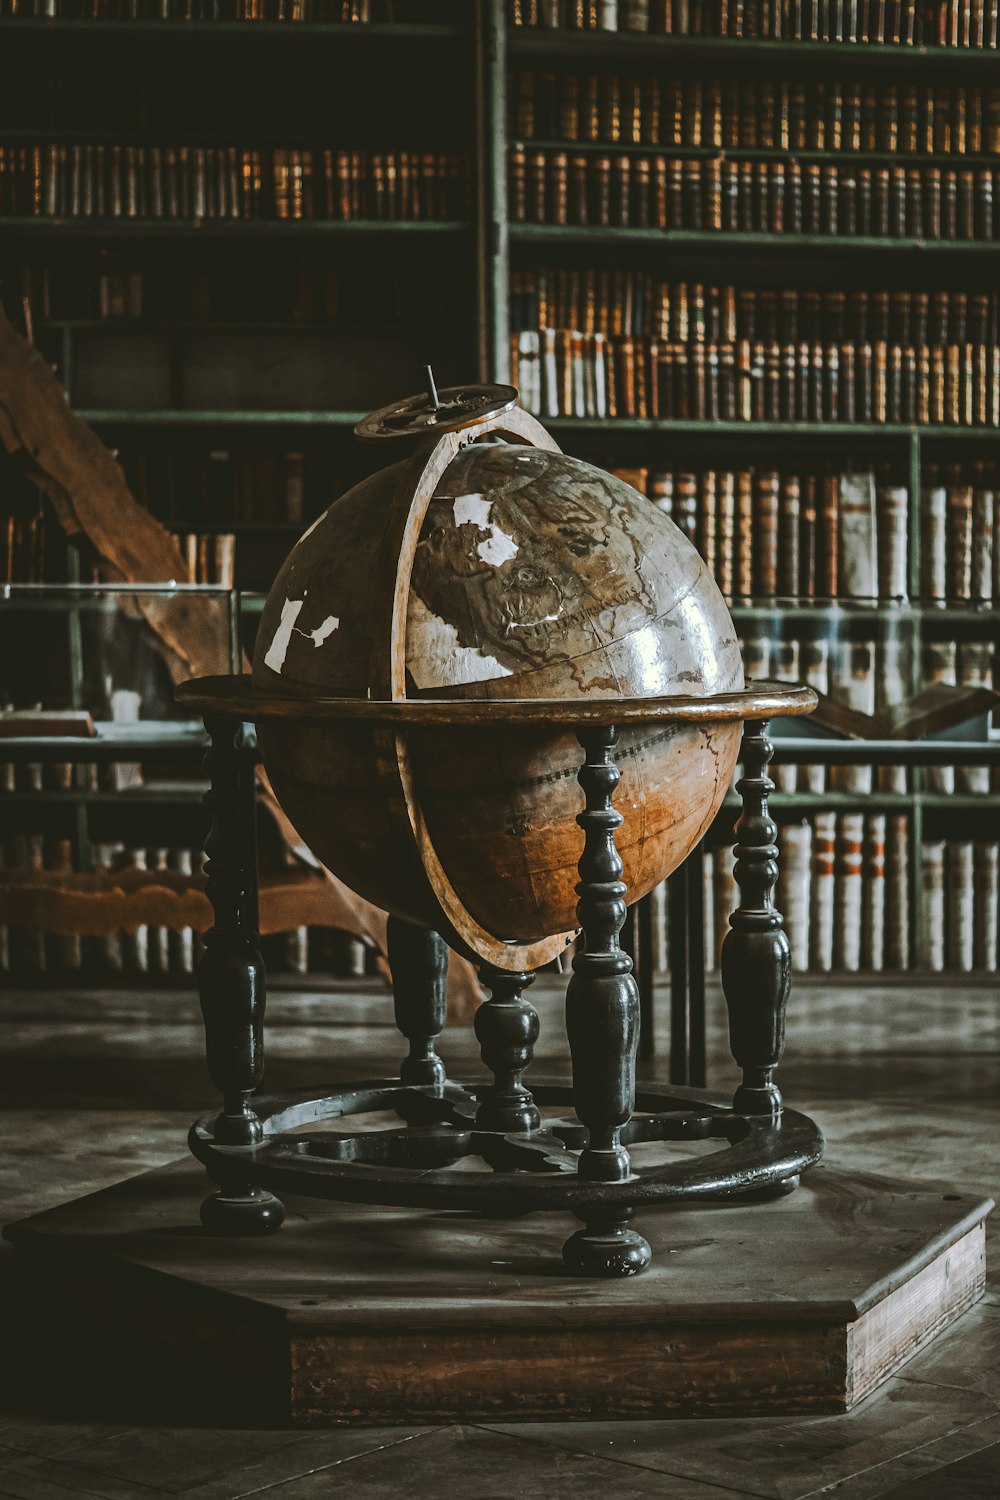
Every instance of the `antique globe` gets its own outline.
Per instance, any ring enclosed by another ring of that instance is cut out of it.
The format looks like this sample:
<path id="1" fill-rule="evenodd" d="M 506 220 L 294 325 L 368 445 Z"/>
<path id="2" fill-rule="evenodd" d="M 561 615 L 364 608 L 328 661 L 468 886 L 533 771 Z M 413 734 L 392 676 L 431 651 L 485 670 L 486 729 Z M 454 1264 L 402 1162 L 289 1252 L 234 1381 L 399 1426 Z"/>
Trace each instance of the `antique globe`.
<path id="1" fill-rule="evenodd" d="M 481 723 L 391 730 L 358 725 L 312 726 L 269 719 L 258 724 L 262 757 L 280 803 L 315 854 L 355 892 L 397 916 L 434 927 L 457 946 L 502 968 L 532 968 L 553 956 L 573 937 L 580 848 L 580 746 L 573 731 L 544 722 L 515 728 L 491 722 L 490 707 L 505 699 L 626 698 L 727 693 L 745 686 L 739 645 L 724 599 L 699 554 L 666 514 L 623 480 L 560 452 L 542 426 L 517 408 L 514 391 L 493 387 L 491 401 L 474 390 L 443 392 L 434 407 L 415 397 L 366 419 L 366 435 L 416 435 L 413 451 L 341 495 L 300 538 L 278 574 L 261 619 L 253 666 L 254 688 L 309 700 L 323 697 L 473 699 L 484 704 Z M 617 839 L 630 901 L 638 900 L 674 870 L 708 829 L 731 782 L 743 726 L 733 723 L 623 729 L 615 756 L 622 773 L 614 804 L 625 816 Z"/>

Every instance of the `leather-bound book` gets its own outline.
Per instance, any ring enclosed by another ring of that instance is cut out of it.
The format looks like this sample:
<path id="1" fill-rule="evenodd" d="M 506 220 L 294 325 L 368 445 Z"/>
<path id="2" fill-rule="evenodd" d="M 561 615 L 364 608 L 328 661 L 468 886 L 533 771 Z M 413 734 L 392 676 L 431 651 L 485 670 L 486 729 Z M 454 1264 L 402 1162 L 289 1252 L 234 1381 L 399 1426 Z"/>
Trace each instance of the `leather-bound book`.
<path id="1" fill-rule="evenodd" d="M 775 598 L 777 590 L 780 495 L 780 475 L 775 471 L 758 471 L 754 477 L 755 504 L 754 529 L 754 595 L 764 599 Z"/>
<path id="2" fill-rule="evenodd" d="M 972 590 L 973 536 L 973 490 L 971 486 L 953 484 L 947 492 L 947 597 L 959 600 L 969 600 Z"/>
<path id="3" fill-rule="evenodd" d="M 637 156 L 633 159 L 632 170 L 631 208 L 629 217 L 631 224 L 638 228 L 651 228 L 653 205 L 651 191 L 651 167 L 649 158 Z"/>
<path id="4" fill-rule="evenodd" d="M 711 230 L 723 230 L 723 201 L 722 168 L 718 158 L 705 162 L 704 183 L 704 226 Z"/>
<path id="5" fill-rule="evenodd" d="M 815 815 L 813 837 L 810 927 L 810 966 L 823 974 L 833 970 L 836 893 L 836 814 L 832 812 L 820 812 Z"/>
<path id="6" fill-rule="evenodd" d="M 611 223 L 617 227 L 626 228 L 630 226 L 631 174 L 631 158 L 625 154 L 614 158 L 612 166 Z"/>
<path id="7" fill-rule="evenodd" d="M 985 972 L 996 972 L 998 967 L 998 907 L 1000 903 L 998 887 L 998 866 L 1000 862 L 1000 845 L 996 842 L 977 842 L 974 847 L 973 887 L 975 896 L 974 967 Z"/>
<path id="8" fill-rule="evenodd" d="M 566 152 L 553 152 L 548 163 L 548 212 L 545 222 L 557 225 L 566 225 L 569 221 L 569 160 Z"/>
<path id="9" fill-rule="evenodd" d="M 733 596 L 735 582 L 736 476 L 729 470 L 718 472 L 716 484 L 717 534 L 716 575 L 720 589 L 728 600 Z"/>
<path id="10" fill-rule="evenodd" d="M 904 599 L 908 593 L 907 579 L 909 498 L 907 488 L 901 485 L 884 484 L 877 487 L 876 496 L 878 567 L 878 592 L 881 598 Z"/>
<path id="11" fill-rule="evenodd" d="M 701 164 L 698 160 L 689 160 L 682 163 L 682 177 L 683 223 L 685 227 L 696 230 L 703 229 L 702 208 Z"/>
<path id="12" fill-rule="evenodd" d="M 857 972 L 861 968 L 863 916 L 863 864 L 864 814 L 855 812 L 841 814 L 838 828 L 836 914 L 837 923 L 835 953 L 837 967 L 847 972 Z"/>
<path id="13" fill-rule="evenodd" d="M 713 576 L 717 577 L 718 557 L 717 478 L 715 471 L 707 470 L 701 474 L 697 543 L 699 552 Z"/>
<path id="14" fill-rule="evenodd" d="M 776 894 L 778 909 L 782 914 L 790 948 L 792 968 L 797 972 L 805 972 L 809 969 L 810 946 L 810 899 L 813 853 L 813 828 L 809 822 L 804 820 L 783 825 L 779 834 L 778 882 Z"/>
<path id="15" fill-rule="evenodd" d="M 922 494 L 922 590 L 926 597 L 937 600 L 945 600 L 948 590 L 947 551 L 948 519 L 948 492 L 945 486 L 936 484 L 924 487 Z"/>
<path id="16" fill-rule="evenodd" d="M 971 972 L 975 964 L 975 904 L 974 847 L 971 841 L 960 840 L 948 842 L 946 879 L 947 901 L 947 937 L 946 944 L 948 967 L 962 973 Z"/>
<path id="17" fill-rule="evenodd" d="M 839 589 L 841 594 L 854 598 L 874 599 L 878 594 L 878 569 L 877 564 L 875 476 L 870 470 L 857 473 L 841 474 L 839 481 Z"/>
<path id="18" fill-rule="evenodd" d="M 548 193 L 547 188 L 547 160 L 545 152 L 530 152 L 527 157 L 527 211 L 530 222 L 542 224 L 547 222 Z"/>
<path id="19" fill-rule="evenodd" d="M 525 149 L 522 143 L 513 143 L 510 149 L 508 171 L 509 211 L 512 222 L 523 223 L 527 218 L 527 165 Z"/>
<path id="20" fill-rule="evenodd" d="M 641 106 L 642 126 L 642 140 L 645 144 L 657 146 L 661 144 L 661 113 L 659 80 L 651 75 L 642 80 L 642 102 Z"/>
<path id="21" fill-rule="evenodd" d="M 593 159 L 592 166 L 593 196 L 592 201 L 593 213 L 592 222 L 599 227 L 608 227 L 611 223 L 611 159 L 606 156 L 598 156 Z"/>
<path id="22" fill-rule="evenodd" d="M 604 75 L 600 104 L 601 124 L 601 139 L 606 142 L 617 143 L 621 138 L 620 83 L 618 77 L 614 75 Z"/>
<path id="23" fill-rule="evenodd" d="M 780 492 L 777 559 L 777 593 L 781 598 L 796 599 L 800 593 L 800 543 L 801 497 L 799 475 L 786 473 L 780 477 Z"/>
<path id="24" fill-rule="evenodd" d="M 640 145 L 643 139 L 642 122 L 642 91 L 640 81 L 634 77 L 628 77 L 621 80 L 621 118 L 622 132 L 621 139 L 627 144 Z"/>
<path id="25" fill-rule="evenodd" d="M 698 541 L 698 477 L 692 473 L 680 473 L 675 476 L 674 495 L 674 520 L 684 534 L 696 546 Z"/>
<path id="26" fill-rule="evenodd" d="M 898 971 L 908 969 L 910 960 L 909 841 L 906 814 L 887 815 L 885 864 L 886 874 L 885 968 Z"/>
<path id="27" fill-rule="evenodd" d="M 864 901 L 862 957 L 865 969 L 880 973 L 885 967 L 886 883 L 886 814 L 870 814 L 865 818 L 864 839 L 863 895 Z"/>

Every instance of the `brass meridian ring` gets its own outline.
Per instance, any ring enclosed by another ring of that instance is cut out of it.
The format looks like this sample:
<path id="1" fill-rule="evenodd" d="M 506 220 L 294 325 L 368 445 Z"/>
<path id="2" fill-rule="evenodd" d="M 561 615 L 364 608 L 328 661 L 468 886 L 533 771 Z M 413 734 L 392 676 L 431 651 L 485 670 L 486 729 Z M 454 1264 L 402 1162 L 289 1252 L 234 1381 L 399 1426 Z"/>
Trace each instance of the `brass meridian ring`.
<path id="1" fill-rule="evenodd" d="M 360 441 L 379 441 L 391 439 L 423 437 L 436 438 L 444 433 L 463 429 L 512 410 L 517 404 L 517 390 L 506 385 L 444 387 L 439 393 L 436 407 L 427 392 L 408 397 L 370 413 L 355 426 L 354 433 Z"/>

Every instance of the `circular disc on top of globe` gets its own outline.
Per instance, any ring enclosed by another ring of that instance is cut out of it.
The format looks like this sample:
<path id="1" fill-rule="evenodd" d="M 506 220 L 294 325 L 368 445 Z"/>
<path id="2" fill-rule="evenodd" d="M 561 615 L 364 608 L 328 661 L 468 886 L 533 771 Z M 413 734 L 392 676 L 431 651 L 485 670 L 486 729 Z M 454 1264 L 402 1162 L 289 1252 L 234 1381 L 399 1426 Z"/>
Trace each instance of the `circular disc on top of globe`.
<path id="1" fill-rule="evenodd" d="M 571 730 L 492 727 L 488 707 L 499 698 L 706 696 L 744 688 L 743 666 L 734 626 L 717 585 L 696 550 L 665 513 L 620 478 L 561 453 L 537 421 L 515 408 L 423 446 L 410 460 L 384 468 L 343 495 L 305 532 L 280 570 L 262 615 L 254 661 L 255 687 L 298 697 L 425 697 L 482 701 L 482 725 L 393 730 L 354 725 L 314 727 L 270 720 L 258 724 L 261 752 L 277 796 L 303 838 L 331 870 L 360 895 L 398 916 L 436 927 L 454 945 L 504 969 L 533 968 L 555 955 L 573 936 L 582 832 L 576 821 L 584 802 L 577 778 L 584 752 Z M 616 836 L 631 903 L 673 871 L 707 831 L 731 782 L 743 726 L 734 723 L 639 727 L 623 731 L 614 757 L 622 773 L 614 803 L 625 819 Z"/>

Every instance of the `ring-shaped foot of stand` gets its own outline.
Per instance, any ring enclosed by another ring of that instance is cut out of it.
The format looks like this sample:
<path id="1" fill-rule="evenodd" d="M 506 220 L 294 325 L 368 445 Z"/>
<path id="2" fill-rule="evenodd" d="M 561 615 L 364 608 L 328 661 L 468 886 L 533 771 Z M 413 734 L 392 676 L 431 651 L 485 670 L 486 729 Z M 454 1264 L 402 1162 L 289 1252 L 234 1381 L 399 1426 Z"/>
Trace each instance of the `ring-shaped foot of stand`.
<path id="1" fill-rule="evenodd" d="M 267 1191 L 250 1186 L 238 1191 L 223 1189 L 207 1198 L 200 1207 L 201 1224 L 209 1234 L 230 1237 L 257 1237 L 273 1234 L 281 1227 L 285 1216 L 284 1206 L 278 1197 Z"/>
<path id="2" fill-rule="evenodd" d="M 801 1179 L 799 1174 L 793 1174 L 767 1186 L 751 1190 L 740 1195 L 740 1201 L 751 1203 L 772 1201 L 788 1196 L 796 1190 L 800 1184 Z"/>
<path id="3" fill-rule="evenodd" d="M 563 1247 L 563 1258 L 567 1267 L 573 1274 L 590 1277 L 616 1278 L 636 1275 L 651 1264 L 652 1252 L 650 1245 L 639 1233 L 627 1227 L 619 1212 L 611 1222 L 606 1215 L 585 1218 L 585 1228 L 574 1233 Z"/>

